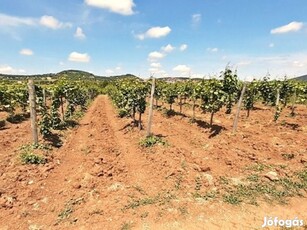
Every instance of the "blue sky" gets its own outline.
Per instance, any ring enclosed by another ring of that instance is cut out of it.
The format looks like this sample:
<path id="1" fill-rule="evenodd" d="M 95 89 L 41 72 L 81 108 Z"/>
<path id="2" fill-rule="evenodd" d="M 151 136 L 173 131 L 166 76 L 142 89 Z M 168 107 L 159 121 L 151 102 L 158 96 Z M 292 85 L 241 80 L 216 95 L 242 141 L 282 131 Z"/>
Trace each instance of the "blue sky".
<path id="1" fill-rule="evenodd" d="M 197 0 L 98 0 L 1 0 L 0 9 L 0 73 L 27 74 L 57 72 L 67 69 L 79 69 L 106 76 L 130 73 L 146 78 L 153 74 L 157 77 L 166 76 L 174 76 L 211 77 L 216 75 L 228 65 L 237 70 L 241 79 L 261 78 L 268 73 L 274 78 L 281 78 L 285 75 L 291 77 L 307 74 L 307 0 Z"/>

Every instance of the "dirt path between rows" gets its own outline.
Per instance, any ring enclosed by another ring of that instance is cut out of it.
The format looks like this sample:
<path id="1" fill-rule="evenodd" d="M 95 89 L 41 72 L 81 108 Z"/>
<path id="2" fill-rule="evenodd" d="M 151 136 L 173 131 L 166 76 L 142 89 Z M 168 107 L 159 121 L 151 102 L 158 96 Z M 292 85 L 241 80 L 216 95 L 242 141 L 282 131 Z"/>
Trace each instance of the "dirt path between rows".
<path id="1" fill-rule="evenodd" d="M 169 144 L 168 146 L 159 146 L 152 149 L 141 148 L 138 143 L 144 135 L 144 131 L 140 132 L 129 125 L 131 120 L 117 118 L 115 110 L 107 96 L 99 96 L 94 101 L 81 121 L 79 127 L 72 131 L 61 148 L 53 151 L 54 161 L 53 167 L 38 169 L 43 172 L 44 178 L 37 178 L 29 173 L 23 183 L 5 184 L 5 191 L 13 191 L 16 204 L 10 209 L 0 209 L 0 229 L 104 229 L 108 230 L 133 229 L 254 229 L 261 229 L 264 216 L 268 216 L 292 219 L 296 217 L 307 220 L 307 211 L 306 198 L 293 198 L 287 206 L 262 203 L 258 206 L 247 205 L 233 206 L 219 201 L 193 200 L 190 192 L 195 188 L 195 178 L 204 174 L 216 177 L 224 173 L 232 175 L 238 174 L 241 170 L 236 170 L 237 166 L 244 163 L 228 162 L 227 155 L 232 153 L 233 149 L 227 149 L 228 144 L 235 144 L 237 138 L 233 137 L 227 143 L 227 134 L 220 139 L 208 140 L 208 132 L 197 126 L 176 120 L 165 118 L 155 110 L 153 133 L 164 135 Z M 239 161 L 247 162 L 248 157 L 242 156 Z M 145 113 L 144 118 L 145 127 L 147 117 Z M 20 186 L 13 190 L 13 185 Z M 12 167 L 4 170 L 14 170 Z M 221 163 L 218 158 L 223 158 Z M 28 136 L 23 137 L 26 141 Z"/>

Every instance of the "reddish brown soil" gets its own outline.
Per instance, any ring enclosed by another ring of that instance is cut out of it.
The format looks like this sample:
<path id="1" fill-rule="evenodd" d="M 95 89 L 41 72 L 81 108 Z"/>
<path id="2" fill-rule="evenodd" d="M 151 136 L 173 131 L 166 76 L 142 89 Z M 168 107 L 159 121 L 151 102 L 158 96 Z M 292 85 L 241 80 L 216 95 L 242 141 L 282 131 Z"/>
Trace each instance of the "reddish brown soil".
<path id="1" fill-rule="evenodd" d="M 140 148 L 139 141 L 146 133 L 130 126 L 130 118 L 119 119 L 116 115 L 116 111 L 106 96 L 99 96 L 92 104 L 81 121 L 79 127 L 66 132 L 64 144 L 61 148 L 52 150 L 48 155 L 49 162 L 44 165 L 21 165 L 19 157 L 19 147 L 31 141 L 29 120 L 16 125 L 8 124 L 5 129 L 0 131 L 0 229 L 218 229 L 260 229 L 265 216 L 293 219 L 297 217 L 307 222 L 307 199 L 303 197 L 291 198 L 287 205 L 271 204 L 261 201 L 259 206 L 248 205 L 244 203 L 236 206 L 225 203 L 219 198 L 208 201 L 201 199 L 194 199 L 192 194 L 195 190 L 195 181 L 197 177 L 202 185 L 200 193 L 220 189 L 218 180 L 221 175 L 239 180 L 248 173 L 246 167 L 259 163 L 269 165 L 285 165 L 277 170 L 280 176 L 303 168 L 307 152 L 307 108 L 302 106 L 297 107 L 297 116 L 293 118 L 285 116 L 290 112 L 285 109 L 277 125 L 272 121 L 274 110 L 261 106 L 253 112 L 248 120 L 242 111 L 237 134 L 232 133 L 233 114 L 225 115 L 222 111 L 215 116 L 213 129 L 208 128 L 209 115 L 197 112 L 197 123 L 190 123 L 191 110 L 185 106 L 184 111 L 186 116 L 176 115 L 170 118 L 163 116 L 161 112 L 155 111 L 152 130 L 154 134 L 163 136 L 169 145 L 150 148 Z M 282 157 L 282 153 L 294 153 L 294 159 L 287 160 Z M 147 116 L 144 115 L 144 125 L 146 129 Z"/>

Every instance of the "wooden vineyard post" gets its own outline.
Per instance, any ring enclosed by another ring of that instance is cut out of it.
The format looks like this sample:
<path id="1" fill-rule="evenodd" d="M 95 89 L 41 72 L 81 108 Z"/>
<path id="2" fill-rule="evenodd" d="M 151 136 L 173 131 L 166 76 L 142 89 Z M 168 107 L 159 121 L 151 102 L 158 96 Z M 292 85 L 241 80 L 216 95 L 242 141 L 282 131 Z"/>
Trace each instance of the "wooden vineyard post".
<path id="1" fill-rule="evenodd" d="M 279 106 L 280 96 L 280 89 L 278 87 L 277 91 L 276 102 L 275 104 L 277 108 Z"/>
<path id="2" fill-rule="evenodd" d="M 43 89 L 43 105 L 46 106 L 46 91 L 47 90 Z"/>
<path id="3" fill-rule="evenodd" d="M 241 92 L 241 93 L 238 104 L 237 110 L 234 121 L 233 126 L 233 132 L 234 134 L 237 130 L 239 116 L 240 112 L 243 99 L 244 94 L 246 89 L 246 83 L 244 83 L 243 88 Z"/>
<path id="4" fill-rule="evenodd" d="M 274 117 L 274 122 L 278 122 L 277 121 L 280 115 L 281 111 L 281 109 L 279 105 L 280 101 L 280 90 L 281 89 L 277 88 L 277 93 L 276 100 L 275 104 L 276 110 Z"/>
<path id="5" fill-rule="evenodd" d="M 61 95 L 60 100 L 61 108 L 62 120 L 65 121 L 64 109 L 64 105 L 63 98 Z"/>
<path id="6" fill-rule="evenodd" d="M 291 113 L 290 115 L 293 116 L 291 117 L 295 116 L 295 111 L 294 113 L 296 100 L 297 96 L 297 92 L 295 88 L 294 94 L 292 98 Z"/>
<path id="7" fill-rule="evenodd" d="M 155 78 L 152 78 L 152 85 L 151 90 L 150 105 L 149 110 L 148 123 L 147 128 L 146 137 L 149 137 L 151 134 L 151 129 L 153 113 L 153 106 L 154 100 L 155 84 Z"/>
<path id="8" fill-rule="evenodd" d="M 28 83 L 29 98 L 30 110 L 31 126 L 33 141 L 36 146 L 38 143 L 38 139 L 37 124 L 36 109 L 36 105 L 35 88 L 34 83 L 32 79 L 30 79 Z"/>

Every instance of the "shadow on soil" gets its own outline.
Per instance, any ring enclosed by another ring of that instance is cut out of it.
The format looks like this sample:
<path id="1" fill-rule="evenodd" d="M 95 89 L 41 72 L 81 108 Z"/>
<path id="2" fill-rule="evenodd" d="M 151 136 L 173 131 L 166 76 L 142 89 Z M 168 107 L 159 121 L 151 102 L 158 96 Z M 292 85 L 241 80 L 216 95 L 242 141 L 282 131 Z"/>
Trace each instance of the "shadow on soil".
<path id="1" fill-rule="evenodd" d="M 194 120 L 197 125 L 202 128 L 209 129 L 210 129 L 210 133 L 209 138 L 212 138 L 216 136 L 221 133 L 222 130 L 226 130 L 226 128 L 222 126 L 214 124 L 211 127 L 210 124 L 206 122 L 201 120 L 196 119 Z"/>
<path id="2" fill-rule="evenodd" d="M 125 125 L 125 126 L 118 130 L 121 131 L 126 130 L 126 132 L 124 133 L 126 133 L 132 129 L 138 127 L 138 123 L 136 120 L 135 122 L 133 121 L 130 122 Z"/>
<path id="3" fill-rule="evenodd" d="M 65 123 L 66 128 L 74 128 L 80 124 L 76 121 L 74 120 L 66 120 Z"/>
<path id="4" fill-rule="evenodd" d="M 163 113 L 166 117 L 171 118 L 169 117 L 180 116 L 184 118 L 187 118 L 188 116 L 183 113 L 178 112 L 173 110 L 164 110 Z"/>
<path id="5" fill-rule="evenodd" d="M 168 135 L 158 134 L 153 135 L 160 138 L 166 138 L 167 136 Z"/>
<path id="6" fill-rule="evenodd" d="M 293 130 L 297 130 L 300 126 L 298 124 L 292 123 L 284 122 L 282 125 L 286 127 L 291 128 Z"/>
<path id="7" fill-rule="evenodd" d="M 18 124 L 28 119 L 29 117 L 30 119 L 30 113 L 25 113 L 23 114 L 18 114 L 10 115 L 6 120 L 11 123 L 14 124 Z"/>
<path id="8" fill-rule="evenodd" d="M 65 120 L 65 122 L 63 122 L 59 125 L 60 126 L 55 129 L 58 130 L 67 130 L 69 128 L 74 128 L 78 126 L 79 124 L 77 121 L 73 120 Z"/>
<path id="9" fill-rule="evenodd" d="M 63 144 L 62 140 L 60 139 L 60 135 L 58 134 L 50 134 L 49 136 L 44 139 L 49 142 L 50 142 L 50 143 L 53 147 L 60 148 Z"/>

